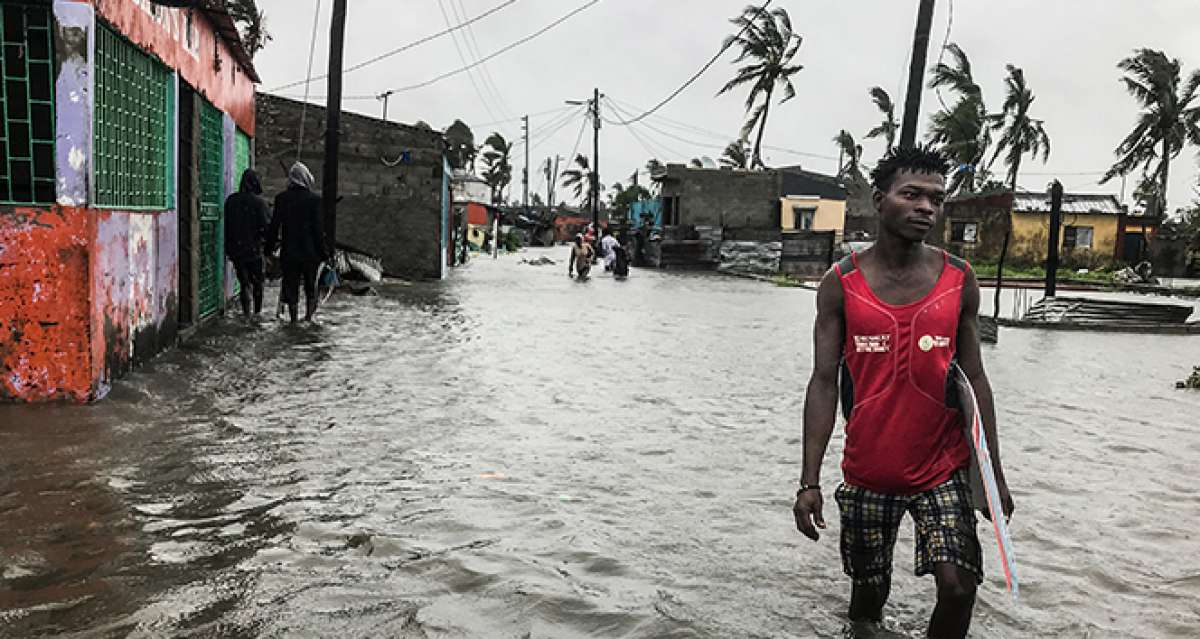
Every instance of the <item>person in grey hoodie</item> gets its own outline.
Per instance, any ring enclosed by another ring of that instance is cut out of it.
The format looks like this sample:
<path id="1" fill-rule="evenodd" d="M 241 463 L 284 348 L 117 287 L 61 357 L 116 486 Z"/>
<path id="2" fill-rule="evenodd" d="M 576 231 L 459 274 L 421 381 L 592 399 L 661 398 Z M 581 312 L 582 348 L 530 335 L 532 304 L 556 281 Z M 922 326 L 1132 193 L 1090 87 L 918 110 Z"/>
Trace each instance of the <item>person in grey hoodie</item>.
<path id="1" fill-rule="evenodd" d="M 304 164 L 296 162 L 289 171 L 289 183 L 287 189 L 276 196 L 273 216 L 267 235 L 267 251 L 272 254 L 277 246 L 280 250 L 280 263 L 283 273 L 281 294 L 283 302 L 287 305 L 292 324 L 297 321 L 300 284 L 303 280 L 306 305 L 305 321 L 311 321 L 318 305 L 316 286 L 318 270 L 322 261 L 330 259 L 332 253 L 327 245 L 324 233 L 321 195 L 311 190 L 315 179 Z"/>
<path id="2" fill-rule="evenodd" d="M 252 299 L 254 314 L 259 314 L 262 308 L 264 279 L 263 249 L 270 217 L 267 205 L 261 196 L 263 190 L 260 180 L 253 170 L 247 169 L 242 173 L 239 191 L 230 195 L 225 202 L 225 254 L 234 267 L 240 286 L 239 299 L 244 315 L 250 316 Z"/>

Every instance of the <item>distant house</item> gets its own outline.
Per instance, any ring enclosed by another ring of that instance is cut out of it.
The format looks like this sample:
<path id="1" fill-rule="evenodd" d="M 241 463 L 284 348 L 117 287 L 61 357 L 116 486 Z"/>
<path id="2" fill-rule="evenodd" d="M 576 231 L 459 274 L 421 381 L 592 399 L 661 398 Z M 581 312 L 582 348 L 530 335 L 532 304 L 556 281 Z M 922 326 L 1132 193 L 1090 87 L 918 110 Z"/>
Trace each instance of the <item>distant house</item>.
<path id="1" fill-rule="evenodd" d="M 1013 263 L 1037 264 L 1045 261 L 1048 251 L 1050 223 L 1050 200 L 1048 194 L 1022 191 L 1015 194 L 1008 192 L 970 195 L 953 199 L 946 204 L 944 217 L 933 234 L 953 251 L 970 259 L 993 261 L 999 257 L 1009 224 L 1012 230 L 1008 253 Z M 1113 194 L 1064 194 L 1059 242 L 1060 253 L 1064 258 L 1083 264 L 1141 260 L 1144 254 L 1157 226 L 1156 220 L 1129 215 Z"/>
<path id="2" fill-rule="evenodd" d="M 831 230 L 842 233 L 845 217 L 846 189 L 835 177 L 804 170 L 797 167 L 762 171 L 698 168 L 672 164 L 653 179 L 661 184 L 661 225 L 666 226 L 693 226 L 720 227 L 727 231 L 760 231 Z"/>
<path id="3" fill-rule="evenodd" d="M 784 232 L 795 231 L 835 231 L 836 242 L 841 242 L 845 227 L 847 195 L 846 187 L 834 177 L 799 169 L 782 170 L 781 228 Z"/>

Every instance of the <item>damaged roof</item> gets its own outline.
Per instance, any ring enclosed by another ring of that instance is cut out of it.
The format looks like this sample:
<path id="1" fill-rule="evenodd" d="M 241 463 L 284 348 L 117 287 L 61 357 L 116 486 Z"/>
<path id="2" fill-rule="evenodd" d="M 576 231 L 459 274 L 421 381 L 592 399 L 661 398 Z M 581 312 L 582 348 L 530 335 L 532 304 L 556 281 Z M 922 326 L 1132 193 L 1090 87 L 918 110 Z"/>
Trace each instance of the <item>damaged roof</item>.
<path id="1" fill-rule="evenodd" d="M 251 80 L 256 83 L 262 83 L 253 64 L 252 59 L 245 47 L 240 34 L 227 7 L 225 0 L 197 0 L 195 6 L 212 22 L 217 33 L 228 45 L 232 54 Z"/>
<path id="2" fill-rule="evenodd" d="M 1118 215 L 1124 212 L 1117 198 L 1110 194 L 1074 194 L 1068 193 L 1063 195 L 1062 212 L 1066 214 L 1085 214 Z M 1045 193 L 1023 191 L 1015 194 L 1013 206 L 1013 210 L 1019 212 L 1050 213 L 1050 195 Z"/>

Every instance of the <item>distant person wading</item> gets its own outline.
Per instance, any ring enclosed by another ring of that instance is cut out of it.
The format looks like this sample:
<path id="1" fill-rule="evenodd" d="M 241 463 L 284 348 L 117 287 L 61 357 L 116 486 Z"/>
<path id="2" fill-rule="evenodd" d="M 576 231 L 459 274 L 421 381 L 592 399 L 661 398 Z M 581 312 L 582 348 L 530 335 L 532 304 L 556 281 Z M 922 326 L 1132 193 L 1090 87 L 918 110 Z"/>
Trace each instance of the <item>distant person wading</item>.
<path id="1" fill-rule="evenodd" d="M 322 197 L 311 189 L 315 178 L 304 164 L 296 162 L 289 171 L 289 184 L 286 190 L 276 196 L 274 211 L 267 237 L 268 252 L 273 253 L 276 246 L 280 248 L 280 263 L 282 271 L 282 300 L 287 306 L 291 322 L 297 322 L 300 285 L 303 281 L 306 305 L 305 321 L 311 321 L 318 305 L 317 289 L 317 275 L 321 262 L 331 257 L 324 236 L 322 214 Z"/>

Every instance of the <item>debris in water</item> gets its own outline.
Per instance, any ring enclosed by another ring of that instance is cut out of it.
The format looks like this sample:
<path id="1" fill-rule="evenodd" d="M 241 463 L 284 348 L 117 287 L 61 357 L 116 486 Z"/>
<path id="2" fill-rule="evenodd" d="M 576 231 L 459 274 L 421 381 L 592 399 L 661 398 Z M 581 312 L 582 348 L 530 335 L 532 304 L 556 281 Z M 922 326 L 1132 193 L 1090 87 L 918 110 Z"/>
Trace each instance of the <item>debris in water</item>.
<path id="1" fill-rule="evenodd" d="M 557 263 L 555 261 L 545 256 L 542 256 L 534 260 L 522 259 L 520 263 L 525 264 L 536 266 L 550 265 L 554 265 Z"/>
<path id="2" fill-rule="evenodd" d="M 1177 382 L 1176 388 L 1181 389 L 1200 389 L 1200 365 L 1194 368 L 1194 369 L 1190 377 L 1186 380 Z"/>

